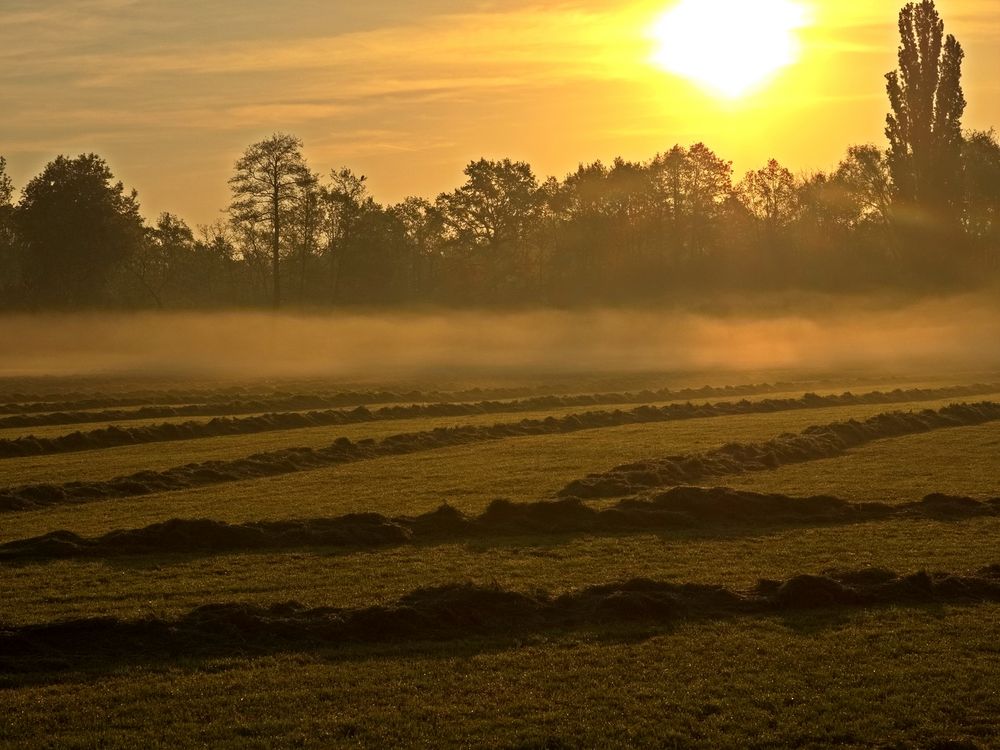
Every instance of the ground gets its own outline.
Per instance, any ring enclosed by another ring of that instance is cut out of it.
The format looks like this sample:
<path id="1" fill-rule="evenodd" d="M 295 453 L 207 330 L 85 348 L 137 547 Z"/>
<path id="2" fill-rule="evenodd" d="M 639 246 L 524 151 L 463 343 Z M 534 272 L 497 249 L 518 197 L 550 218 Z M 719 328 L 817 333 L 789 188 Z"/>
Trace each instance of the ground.
<path id="1" fill-rule="evenodd" d="M 992 747 L 1000 744 L 1000 649 L 995 636 L 1000 614 L 997 541 L 1000 537 L 999 464 L 1000 422 L 993 415 L 871 439 L 821 457 L 794 455 L 720 475 L 710 473 L 685 483 L 788 496 L 796 509 L 818 494 L 840 498 L 841 515 L 665 515 L 649 525 L 572 524 L 544 505 L 545 522 L 489 524 L 498 497 L 523 505 L 553 500 L 575 481 L 631 462 L 709 454 L 731 443 L 769 444 L 790 434 L 819 434 L 830 424 L 1000 399 L 1000 386 L 970 387 L 983 377 L 876 378 L 784 377 L 781 386 L 734 378 L 693 394 L 666 376 L 651 376 L 638 388 L 605 389 L 589 404 L 578 396 L 599 390 L 570 382 L 512 392 L 456 392 L 452 402 L 477 405 L 475 414 L 440 416 L 429 405 L 446 400 L 434 382 L 394 399 L 389 384 L 355 400 L 370 407 L 422 403 L 409 417 L 346 424 L 229 434 L 0 459 L 0 745 L 7 747 L 638 747 Z M 262 406 L 228 416 L 237 422 L 265 412 L 276 391 L 346 399 L 343 384 L 139 384 L 91 380 L 0 384 L 6 415 L 63 413 L 42 427 L 2 428 L 0 441 L 214 419 L 210 405 L 250 399 Z M 315 521 L 297 541 L 226 545 L 186 532 L 152 543 L 148 527 L 173 519 L 211 519 L 214 529 L 266 521 Z M 273 453 L 280 468 L 256 478 L 229 476 L 214 463 L 184 470 L 204 483 L 168 492 L 149 492 L 158 473 L 201 461 L 261 465 Z M 400 433 L 450 434 L 444 427 L 514 425 L 460 444 L 363 454 Z M 315 536 L 316 523 L 347 515 L 396 534 L 373 542 Z M 670 489 L 667 484 L 573 502 L 598 514 L 650 501 Z M 323 448 L 348 437 L 352 458 L 304 468 L 284 459 L 288 448 Z M 789 601 L 772 592 L 792 581 L 834 586 L 830 601 Z M 79 496 L 73 481 L 95 486 L 135 472 L 148 472 L 112 498 Z M 142 404 L 207 404 L 197 418 L 141 418 Z M 422 533 L 419 518 L 447 503 L 467 526 Z M 918 502 L 932 492 L 977 500 L 968 512 L 932 512 Z M 841 574 L 895 571 L 893 588 L 862 589 Z M 616 417 L 616 424 L 596 427 L 603 413 L 673 405 L 673 416 Z M 128 412 L 102 423 L 71 416 L 104 407 Z M 909 589 L 917 571 L 932 573 L 933 587 L 918 595 Z M 744 414 L 716 406 L 686 411 L 684 405 L 742 401 Z M 145 535 L 141 545 L 123 550 L 116 530 Z M 541 395 L 577 397 L 571 402 L 513 403 Z M 579 600 L 598 604 L 555 615 L 564 602 Z M 424 612 L 422 602 L 447 594 L 449 604 Z M 650 596 L 635 594 L 636 579 L 659 588 Z M 693 591 L 730 598 L 702 606 Z M 25 542 L 58 531 L 73 532 L 41 543 Z M 823 400 L 848 389 L 859 398 Z M 897 388 L 890 398 L 860 397 Z M 35 507 L 13 503 L 45 496 Z"/>

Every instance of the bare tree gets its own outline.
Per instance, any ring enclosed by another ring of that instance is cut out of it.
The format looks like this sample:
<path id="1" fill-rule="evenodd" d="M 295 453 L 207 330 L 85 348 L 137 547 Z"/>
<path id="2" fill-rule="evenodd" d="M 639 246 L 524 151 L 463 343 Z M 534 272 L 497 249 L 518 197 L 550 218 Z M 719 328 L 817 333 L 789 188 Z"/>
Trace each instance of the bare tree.
<path id="1" fill-rule="evenodd" d="M 235 173 L 229 182 L 234 197 L 229 209 L 233 223 L 252 233 L 265 232 L 269 238 L 273 289 L 273 307 L 280 307 L 282 299 L 280 265 L 282 247 L 283 229 L 303 192 L 312 183 L 312 175 L 301 152 L 302 142 L 296 137 L 286 134 L 276 134 L 267 139 L 251 145 L 235 165 Z"/>

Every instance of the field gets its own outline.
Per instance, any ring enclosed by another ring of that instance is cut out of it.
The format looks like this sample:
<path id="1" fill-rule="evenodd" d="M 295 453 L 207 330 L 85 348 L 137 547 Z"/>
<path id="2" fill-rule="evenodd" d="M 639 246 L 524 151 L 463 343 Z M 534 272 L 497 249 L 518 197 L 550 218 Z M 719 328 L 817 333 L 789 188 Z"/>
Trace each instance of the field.
<path id="1" fill-rule="evenodd" d="M 700 384 L 650 376 L 605 387 L 603 380 L 451 389 L 446 383 L 358 388 L 327 382 L 153 385 L 103 381 L 0 382 L 0 747 L 494 747 L 499 748 L 698 747 L 986 748 L 1000 746 L 1000 553 L 1000 374 L 914 380 L 783 375 Z"/>

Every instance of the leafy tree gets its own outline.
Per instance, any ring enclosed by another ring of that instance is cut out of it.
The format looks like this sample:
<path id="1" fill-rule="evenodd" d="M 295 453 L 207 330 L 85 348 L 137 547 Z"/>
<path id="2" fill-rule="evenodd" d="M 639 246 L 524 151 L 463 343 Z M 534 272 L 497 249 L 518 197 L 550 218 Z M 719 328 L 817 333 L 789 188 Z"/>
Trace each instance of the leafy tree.
<path id="1" fill-rule="evenodd" d="M 905 202 L 914 202 L 925 207 L 954 205 L 959 186 L 959 155 L 962 141 L 961 120 L 966 104 L 961 85 L 961 67 L 965 52 L 953 35 L 944 36 L 944 25 L 932 0 L 904 5 L 899 17 L 900 46 L 898 52 L 899 69 L 886 75 L 891 111 L 887 118 L 886 134 L 889 141 L 889 164 L 898 196 Z"/>
<path id="2" fill-rule="evenodd" d="M 199 279 L 181 279 L 195 247 L 194 233 L 183 220 L 172 214 L 164 212 L 160 215 L 155 226 L 146 230 L 145 239 L 140 249 L 125 261 L 124 267 L 129 277 L 137 283 L 143 295 L 151 299 L 158 309 L 165 307 L 167 293 L 173 290 L 174 296 L 183 296 L 186 291 L 184 282 L 199 283 Z"/>
<path id="3" fill-rule="evenodd" d="M 329 184 L 322 189 L 321 195 L 324 209 L 325 249 L 329 272 L 329 300 L 336 303 L 340 301 L 345 267 L 350 264 L 351 256 L 359 251 L 359 229 L 364 213 L 374 208 L 374 200 L 368 195 L 365 175 L 356 174 L 348 168 L 331 171 Z"/>
<path id="4" fill-rule="evenodd" d="M 320 252 L 324 215 L 324 208 L 319 176 L 312 173 L 307 180 L 302 181 L 300 197 L 293 205 L 288 226 L 289 248 L 289 259 L 294 261 L 297 279 L 296 289 L 298 302 L 303 303 L 308 299 L 313 276 L 312 267 Z"/>
<path id="5" fill-rule="evenodd" d="M 13 205 L 13 198 L 14 188 L 13 183 L 10 177 L 7 173 L 7 163 L 5 157 L 0 156 L 0 207 L 5 208 L 11 208 Z"/>
<path id="6" fill-rule="evenodd" d="M 282 254 L 285 224 L 292 222 L 291 215 L 305 188 L 310 184 L 312 177 L 301 152 L 302 142 L 296 137 L 286 134 L 275 134 L 269 138 L 251 145 L 236 163 L 234 175 L 229 182 L 233 197 L 229 210 L 234 223 L 239 226 L 244 237 L 254 252 L 259 254 L 262 235 L 266 236 L 270 255 L 272 283 L 272 305 L 280 308 L 282 297 L 280 263 Z"/>
<path id="7" fill-rule="evenodd" d="M 732 191 L 732 163 L 722 159 L 701 142 L 687 149 L 677 145 L 666 154 L 657 156 L 649 166 L 652 171 L 657 198 L 666 215 L 667 229 L 673 242 L 687 259 L 708 253 L 713 240 L 714 228 Z"/>
<path id="8" fill-rule="evenodd" d="M 441 256 L 443 227 L 440 216 L 429 201 L 423 198 L 410 196 L 389 209 L 401 226 L 407 250 L 405 254 L 407 261 L 411 295 L 427 298 L 433 293 L 433 282 L 437 263 Z"/>
<path id="9" fill-rule="evenodd" d="M 864 224 L 886 225 L 890 218 L 893 195 L 893 183 L 886 155 L 874 145 L 867 144 L 849 147 L 847 154 L 838 166 L 832 177 L 834 183 L 840 190 L 839 199 L 847 221 L 853 226 Z"/>
<path id="10" fill-rule="evenodd" d="M 192 286 L 192 300 L 206 306 L 214 306 L 222 303 L 245 305 L 255 301 L 247 296 L 249 287 L 246 278 L 246 265 L 241 260 L 230 222 L 219 220 L 211 224 L 199 226 L 194 248 L 198 268 L 197 281 Z"/>
<path id="11" fill-rule="evenodd" d="M 13 199 L 14 189 L 13 183 L 6 171 L 6 159 L 0 155 L 0 292 L 6 291 L 5 298 L 10 299 L 12 288 L 16 285 L 17 275 L 17 266 L 15 254 L 14 213 Z"/>
<path id="12" fill-rule="evenodd" d="M 392 209 L 386 209 L 369 199 L 365 202 L 345 258 L 346 262 L 341 268 L 342 292 L 349 301 L 366 304 L 387 304 L 401 301 L 407 297 L 411 282 L 410 249 L 405 225 Z"/>
<path id="13" fill-rule="evenodd" d="M 113 174 L 103 159 L 92 153 L 72 159 L 60 155 L 26 186 L 15 213 L 16 226 L 23 249 L 22 263 L 27 289 L 34 303 L 60 307 L 92 305 L 103 301 L 108 280 L 113 270 L 139 250 L 143 239 L 143 226 L 135 191 L 127 192 L 121 182 L 113 183 Z"/>
<path id="14" fill-rule="evenodd" d="M 736 193 L 750 214 L 758 220 L 766 230 L 773 232 L 788 225 L 794 217 L 798 206 L 796 183 L 793 174 L 774 159 L 770 159 L 766 166 L 758 170 L 748 172 L 736 188 Z"/>
<path id="15" fill-rule="evenodd" d="M 974 131 L 966 135 L 962 152 L 963 172 L 965 182 L 963 216 L 964 229 L 978 250 L 978 263 L 996 268 L 1000 261 L 1000 144 L 994 131 Z"/>
<path id="16" fill-rule="evenodd" d="M 530 231 L 532 221 L 536 219 L 541 208 L 538 192 L 538 182 L 528 164 L 509 160 L 495 161 L 483 159 L 469 164 L 464 171 L 468 181 L 461 187 L 438 198 L 447 225 L 454 233 L 459 242 L 468 246 L 486 246 L 495 248 L 524 238 Z"/>
<path id="17" fill-rule="evenodd" d="M 531 271 L 530 240 L 540 218 L 543 204 L 538 182 L 529 164 L 508 159 L 497 161 L 483 159 L 470 163 L 464 171 L 466 183 L 456 190 L 439 196 L 435 206 L 442 219 L 446 234 L 458 256 L 472 275 L 466 280 L 474 286 L 481 284 L 491 293 L 496 293 L 504 285 L 523 287 L 525 279 Z"/>

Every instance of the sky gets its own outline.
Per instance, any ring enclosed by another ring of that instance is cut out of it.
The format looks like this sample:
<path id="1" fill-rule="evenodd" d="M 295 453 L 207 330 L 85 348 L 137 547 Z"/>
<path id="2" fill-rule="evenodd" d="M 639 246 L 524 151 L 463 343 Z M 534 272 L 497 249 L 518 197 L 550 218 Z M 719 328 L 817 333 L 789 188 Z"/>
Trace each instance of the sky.
<path id="1" fill-rule="evenodd" d="M 834 167 L 850 143 L 884 143 L 884 74 L 895 67 L 899 0 L 741 0 L 745 2 L 796 2 L 807 19 L 794 30 L 798 58 L 742 97 L 725 97 L 657 64 L 657 23 L 679 0 L 367 0 L 239 0 L 1 0 L 0 15 L 0 150 L 17 185 L 22 185 L 57 154 L 99 153 L 128 186 L 137 188 L 146 217 L 170 210 L 194 225 L 218 220 L 229 200 L 227 180 L 246 146 L 277 131 L 302 137 L 310 166 L 321 174 L 344 165 L 365 176 L 377 201 L 393 202 L 410 195 L 432 196 L 461 184 L 463 167 L 472 159 L 509 157 L 530 162 L 539 176 L 564 176 L 580 163 L 622 157 L 642 161 L 677 144 L 706 143 L 742 173 L 774 157 L 799 173 Z M 937 0 L 947 27 L 965 46 L 966 127 L 986 129 L 1000 122 L 1000 0 Z M 741 50 L 724 63 L 739 69 Z"/>

